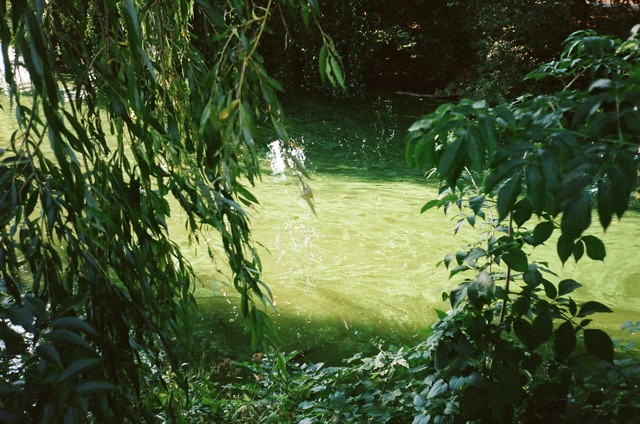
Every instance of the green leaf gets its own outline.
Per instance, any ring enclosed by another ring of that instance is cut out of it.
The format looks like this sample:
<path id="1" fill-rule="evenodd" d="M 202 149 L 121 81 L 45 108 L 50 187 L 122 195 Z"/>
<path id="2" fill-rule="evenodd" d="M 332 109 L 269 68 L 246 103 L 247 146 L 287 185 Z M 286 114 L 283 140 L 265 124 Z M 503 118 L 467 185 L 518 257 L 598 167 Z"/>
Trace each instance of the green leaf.
<path id="1" fill-rule="evenodd" d="M 61 327 L 70 328 L 81 331 L 94 336 L 98 337 L 97 331 L 85 321 L 77 317 L 62 317 L 56 319 L 52 321 L 52 326 L 57 327 Z"/>
<path id="2" fill-rule="evenodd" d="M 322 82 L 324 84 L 326 83 L 327 73 L 327 49 L 326 45 L 323 44 L 320 49 L 319 54 L 318 62 L 319 64 L 319 71 Z"/>
<path id="3" fill-rule="evenodd" d="M 485 203 L 486 197 L 482 195 L 474 195 L 476 196 L 471 196 L 469 199 L 469 206 L 476 215 L 478 215 L 482 209 Z"/>
<path id="4" fill-rule="evenodd" d="M 523 279 L 526 284 L 530 286 L 535 287 L 541 283 L 543 278 L 541 273 L 538 269 L 538 267 L 535 263 L 528 266 L 528 270 L 523 274 Z"/>
<path id="5" fill-rule="evenodd" d="M 125 21 L 127 25 L 128 35 L 131 46 L 137 49 L 141 43 L 140 30 L 137 12 L 132 0 L 124 0 Z"/>
<path id="6" fill-rule="evenodd" d="M 573 255 L 576 262 L 578 262 L 582 257 L 584 253 L 584 245 L 581 239 L 580 239 L 575 242 L 573 250 Z"/>
<path id="7" fill-rule="evenodd" d="M 516 335 L 525 346 L 530 349 L 534 349 L 536 346 L 535 337 L 532 325 L 526 320 L 522 318 L 517 318 L 514 322 L 513 327 Z"/>
<path id="8" fill-rule="evenodd" d="M 468 167 L 474 171 L 479 172 L 483 170 L 484 158 L 484 153 L 482 149 L 482 141 L 478 135 L 475 127 L 471 127 L 468 131 L 466 135 L 466 145 L 467 151 Z"/>
<path id="9" fill-rule="evenodd" d="M 576 345 L 576 334 L 573 326 L 569 321 L 565 321 L 554 331 L 554 354 L 557 360 L 561 362 L 565 360 L 573 351 Z"/>
<path id="10" fill-rule="evenodd" d="M 440 341 L 437 346 L 433 363 L 436 370 L 443 370 L 448 367 L 451 361 L 450 356 L 450 350 L 449 343 L 444 341 Z"/>
<path id="11" fill-rule="evenodd" d="M 485 142 L 485 146 L 487 154 L 491 157 L 494 155 L 496 148 L 498 144 L 497 136 L 494 127 L 494 123 L 492 119 L 488 116 L 483 114 L 479 119 L 479 129 Z"/>
<path id="12" fill-rule="evenodd" d="M 531 217 L 533 212 L 533 206 L 528 198 L 523 198 L 514 205 L 512 216 L 515 223 L 518 227 L 522 227 Z"/>
<path id="13" fill-rule="evenodd" d="M 557 159 L 555 155 L 548 151 L 545 151 L 539 155 L 539 162 L 546 192 L 552 196 L 555 196 L 561 184 L 560 175 L 560 171 Z"/>
<path id="14" fill-rule="evenodd" d="M 413 419 L 411 424 L 429 424 L 431 417 L 431 415 L 425 415 L 421 412 L 420 414 L 415 416 Z"/>
<path id="15" fill-rule="evenodd" d="M 604 88 L 608 88 L 612 85 L 612 81 L 609 79 L 599 79 L 595 81 L 589 86 L 589 91 L 593 91 L 595 89 Z"/>
<path id="16" fill-rule="evenodd" d="M 459 287 L 455 289 L 450 292 L 450 300 L 451 306 L 455 309 L 458 305 L 466 296 L 467 290 L 466 292 L 466 287 L 462 286 L 459 286 Z"/>
<path id="17" fill-rule="evenodd" d="M 502 260 L 512 269 L 518 272 L 526 272 L 528 269 L 528 263 L 526 254 L 522 250 L 518 248 L 512 248 L 507 252 L 502 255 Z"/>
<path id="18" fill-rule="evenodd" d="M 542 280 L 546 296 L 550 298 L 550 299 L 554 299 L 557 297 L 558 293 L 556 288 L 554 284 L 553 284 L 549 281 L 545 279 Z"/>
<path id="19" fill-rule="evenodd" d="M 589 325 L 593 320 L 594 319 L 584 319 L 583 321 L 582 319 L 579 325 L 583 328 Z"/>
<path id="20" fill-rule="evenodd" d="M 5 315 L 11 322 L 14 325 L 22 327 L 30 332 L 37 332 L 35 325 L 34 327 L 35 318 L 31 312 L 25 307 L 21 306 L 13 306 L 3 310 L 3 315 Z"/>
<path id="21" fill-rule="evenodd" d="M 83 395 L 99 394 L 112 392 L 118 390 L 118 386 L 112 383 L 106 381 L 100 380 L 92 380 L 81 384 L 76 387 L 74 391 L 76 394 Z"/>
<path id="22" fill-rule="evenodd" d="M 436 166 L 436 152 L 435 148 L 436 142 L 432 134 L 426 133 L 417 139 L 413 148 L 408 143 L 407 149 L 408 159 L 408 163 L 417 168 L 432 168 Z"/>
<path id="23" fill-rule="evenodd" d="M 68 330 L 54 329 L 44 335 L 44 337 L 52 341 L 61 342 L 72 344 L 83 347 L 89 350 L 93 350 L 90 344 L 82 337 L 76 333 Z"/>
<path id="24" fill-rule="evenodd" d="M 300 9 L 301 15 L 302 20 L 303 20 L 304 27 L 307 28 L 309 27 L 309 19 L 310 11 L 309 7 L 305 5 L 301 5 Z"/>
<path id="25" fill-rule="evenodd" d="M 298 404 L 298 408 L 302 410 L 307 410 L 314 407 L 317 403 L 314 401 L 305 401 Z"/>
<path id="26" fill-rule="evenodd" d="M 608 170 L 608 176 L 611 183 L 612 194 L 611 197 L 611 207 L 619 219 L 627 209 L 629 205 L 630 192 L 632 188 L 627 177 L 622 170 L 617 167 L 610 167 Z"/>
<path id="27" fill-rule="evenodd" d="M 533 333 L 534 331 L 534 338 L 536 346 L 540 345 L 548 340 L 552 337 L 553 327 L 553 320 L 550 313 L 547 311 L 543 311 L 535 317 L 532 323 Z"/>
<path id="28" fill-rule="evenodd" d="M 338 58 L 332 54 L 329 57 L 329 65 L 332 71 L 336 81 L 339 86 L 344 89 L 345 87 L 344 77 L 342 71 Z"/>
<path id="29" fill-rule="evenodd" d="M 511 310 L 514 316 L 521 316 L 529 313 L 531 308 L 531 299 L 528 297 L 521 296 L 516 298 L 513 302 Z"/>
<path id="30" fill-rule="evenodd" d="M 46 343 L 40 343 L 36 349 L 36 353 L 42 358 L 54 363 L 60 367 L 64 367 L 62 361 L 58 351 L 53 345 Z"/>
<path id="31" fill-rule="evenodd" d="M 571 238 L 562 234 L 559 238 L 557 244 L 557 252 L 559 257 L 563 264 L 565 263 L 567 259 L 571 256 L 573 252 L 574 242 Z"/>
<path id="32" fill-rule="evenodd" d="M 74 375 L 89 368 L 96 366 L 102 362 L 102 358 L 87 358 L 83 359 L 80 359 L 73 362 L 62 371 L 58 376 L 57 381 L 61 382 Z"/>
<path id="33" fill-rule="evenodd" d="M 539 213 L 545 208 L 545 191 L 544 180 L 542 179 L 542 175 L 539 169 L 536 165 L 531 164 L 526 167 L 525 171 L 527 188 L 527 196 L 531 202 L 534 210 Z"/>
<path id="34" fill-rule="evenodd" d="M 586 301 L 580 308 L 580 310 L 577 316 L 580 317 L 584 317 L 596 313 L 612 313 L 613 311 L 605 305 L 599 302 L 595 301 Z"/>
<path id="35" fill-rule="evenodd" d="M 463 156 L 463 149 L 461 149 L 464 138 L 458 137 L 455 141 L 445 146 L 441 159 L 438 164 L 438 173 L 445 178 L 450 187 L 454 187 L 458 177 L 459 176 L 462 163 L 461 162 Z"/>
<path id="36" fill-rule="evenodd" d="M 497 186 L 505 181 L 514 174 L 515 170 L 522 166 L 524 163 L 524 159 L 515 159 L 509 160 L 501 164 L 486 177 L 484 184 L 484 193 L 491 193 L 494 189 Z"/>
<path id="37" fill-rule="evenodd" d="M 444 319 L 448 317 L 448 314 L 445 312 L 441 310 L 437 309 L 435 309 L 435 311 L 438 317 L 439 320 Z"/>
<path id="38" fill-rule="evenodd" d="M 511 179 L 508 180 L 500 189 L 498 193 L 498 202 L 497 207 L 499 215 L 499 220 L 504 219 L 512 210 L 514 204 L 521 190 L 521 182 L 522 172 L 516 172 Z"/>
<path id="39" fill-rule="evenodd" d="M 432 208 L 437 206 L 437 207 L 441 206 L 441 203 L 439 199 L 433 199 L 426 203 L 421 209 L 420 213 L 423 213 L 427 211 Z"/>
<path id="40" fill-rule="evenodd" d="M 555 228 L 554 222 L 550 221 L 545 221 L 537 224 L 533 231 L 533 245 L 536 246 L 541 244 L 548 240 L 552 234 Z"/>
<path id="41" fill-rule="evenodd" d="M 560 280 L 559 286 L 558 295 L 561 296 L 568 294 L 572 292 L 582 286 L 582 285 L 574 280 L 570 279 L 566 279 L 561 281 Z"/>
<path id="42" fill-rule="evenodd" d="M 448 390 L 448 385 L 443 379 L 439 379 L 432 385 L 428 393 L 427 398 L 428 399 L 430 399 L 436 397 L 445 392 Z"/>
<path id="43" fill-rule="evenodd" d="M 588 192 L 584 191 L 580 195 L 576 200 L 568 205 L 564 212 L 561 223 L 562 235 L 574 240 L 581 236 L 582 232 L 588 228 L 591 222 L 591 200 Z"/>
<path id="44" fill-rule="evenodd" d="M 614 353 L 614 348 L 613 343 L 609 335 L 604 331 L 597 329 L 584 329 L 584 341 L 586 350 L 594 356 L 608 362 L 613 363 Z"/>
<path id="45" fill-rule="evenodd" d="M 596 237 L 591 235 L 587 235 L 582 238 L 582 240 L 586 246 L 586 249 L 588 257 L 594 260 L 599 260 L 603 261 L 606 255 L 605 245 L 600 239 Z"/>
<path id="46" fill-rule="evenodd" d="M 577 312 L 577 307 L 576 302 L 572 299 L 570 297 L 569 302 L 569 311 L 572 316 L 576 316 Z"/>

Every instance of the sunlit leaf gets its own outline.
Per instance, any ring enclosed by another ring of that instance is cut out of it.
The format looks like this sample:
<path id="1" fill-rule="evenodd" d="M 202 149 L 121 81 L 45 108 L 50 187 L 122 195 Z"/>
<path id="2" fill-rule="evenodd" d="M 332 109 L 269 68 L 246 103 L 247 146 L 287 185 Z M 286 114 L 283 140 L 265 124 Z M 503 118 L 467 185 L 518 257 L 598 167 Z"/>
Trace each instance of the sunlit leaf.
<path id="1" fill-rule="evenodd" d="M 427 395 L 427 399 L 430 399 L 436 397 L 445 392 L 448 390 L 448 385 L 443 379 L 439 379 L 432 385 Z"/>
<path id="2" fill-rule="evenodd" d="M 448 317 L 448 314 L 445 312 L 436 308 L 435 310 L 437 315 L 438 319 L 444 319 Z"/>

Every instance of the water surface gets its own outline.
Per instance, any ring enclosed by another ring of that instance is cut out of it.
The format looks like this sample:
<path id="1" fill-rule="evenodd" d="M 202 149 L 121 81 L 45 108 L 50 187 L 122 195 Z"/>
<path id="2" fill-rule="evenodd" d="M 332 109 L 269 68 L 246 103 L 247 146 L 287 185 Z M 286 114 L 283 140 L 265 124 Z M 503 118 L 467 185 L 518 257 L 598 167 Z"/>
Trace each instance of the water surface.
<path id="1" fill-rule="evenodd" d="M 291 135 L 303 153 L 315 202 L 316 216 L 302 197 L 292 171 L 273 174 L 267 149 L 263 153 L 264 176 L 253 190 L 260 202 L 251 213 L 254 238 L 260 245 L 265 281 L 273 291 L 274 307 L 272 314 L 280 333 L 285 351 L 298 350 L 309 360 L 327 360 L 336 362 L 360 350 L 374 351 L 382 339 L 398 343 L 410 343 L 423 337 L 420 331 L 435 321 L 434 308 L 447 309 L 440 293 L 455 286 L 444 267 L 436 267 L 436 263 L 474 239 L 473 230 L 467 229 L 454 237 L 452 220 L 435 209 L 420 216 L 420 207 L 438 194 L 420 173 L 405 167 L 403 138 L 407 128 L 416 117 L 432 109 L 435 105 L 396 97 L 375 97 L 365 100 L 290 99 L 284 103 Z M 640 245 L 640 215 L 629 212 L 621 222 L 613 222 L 606 235 L 594 227 L 593 233 L 604 238 L 608 253 L 604 263 L 582 259 L 578 266 L 571 260 L 563 267 L 556 258 L 554 240 L 534 250 L 538 259 L 547 260 L 562 278 L 574 278 L 585 286 L 575 294 L 577 299 L 601 301 L 615 310 L 615 314 L 598 314 L 595 324 L 615 332 L 624 321 L 640 321 L 640 272 L 635 261 Z M 200 279 L 196 293 L 200 307 L 199 344 L 202 350 L 222 354 L 250 351 L 237 306 L 237 295 L 231 286 L 222 255 L 217 264 L 212 263 L 203 247 L 189 247 L 179 213 L 174 213 L 171 223 L 171 234 L 182 243 Z M 0 148 L 7 148 L 13 122 L 5 100 L 1 98 L 5 111 L 0 113 Z"/>
<path id="2" fill-rule="evenodd" d="M 349 104 L 326 101 L 294 100 L 288 109 L 295 141 L 305 149 L 317 213 L 316 217 L 301 197 L 294 178 L 274 175 L 267 166 L 262 182 L 253 189 L 261 203 L 252 214 L 254 237 L 263 247 L 264 278 L 273 291 L 276 309 L 274 316 L 283 335 L 286 350 L 296 349 L 306 352 L 311 360 L 329 360 L 347 356 L 358 350 L 375 350 L 378 337 L 397 343 L 409 343 L 420 338 L 421 331 L 435 321 L 434 308 L 447 309 L 440 293 L 454 287 L 459 280 L 449 280 L 447 269 L 435 266 L 446 254 L 453 253 L 475 239 L 476 232 L 469 227 L 454 236 L 452 218 L 435 209 L 420 216 L 420 208 L 427 201 L 437 196 L 437 191 L 418 172 L 405 168 L 403 136 L 414 115 L 431 106 L 407 102 L 398 98 Z M 608 255 L 603 263 L 584 259 L 577 266 L 572 259 L 563 266 L 555 256 L 555 238 L 536 249 L 534 259 L 548 262 L 559 275 L 556 280 L 572 277 L 586 286 L 574 293 L 577 300 L 599 300 L 615 310 L 615 314 L 598 314 L 594 324 L 617 333 L 622 322 L 640 320 L 640 290 L 634 256 L 640 244 L 640 216 L 630 212 L 619 222 L 613 222 L 606 235 L 595 225 L 591 232 L 605 239 Z M 233 289 L 205 273 L 202 278 L 216 281 L 197 290 L 201 301 L 215 315 L 220 313 L 220 298 L 233 297 Z M 224 316 L 218 322 L 237 318 Z M 227 306 L 234 309 L 233 300 Z"/>

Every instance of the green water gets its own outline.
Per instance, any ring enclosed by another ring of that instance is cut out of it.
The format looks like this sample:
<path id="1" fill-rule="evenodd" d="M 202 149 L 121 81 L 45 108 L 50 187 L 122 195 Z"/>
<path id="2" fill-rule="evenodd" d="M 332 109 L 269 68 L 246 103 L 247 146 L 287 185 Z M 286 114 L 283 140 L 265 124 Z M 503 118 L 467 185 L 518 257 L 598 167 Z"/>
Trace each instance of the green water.
<path id="1" fill-rule="evenodd" d="M 398 343 L 408 343 L 421 337 L 420 332 L 435 320 L 434 308 L 448 308 L 441 298 L 442 292 L 455 286 L 444 267 L 436 267 L 437 261 L 475 239 L 471 228 L 454 237 L 452 220 L 436 209 L 420 216 L 421 205 L 438 194 L 435 188 L 427 184 L 420 174 L 405 168 L 403 136 L 412 119 L 434 106 L 397 99 L 341 103 L 297 99 L 285 103 L 294 139 L 304 146 L 318 215 L 314 216 L 300 195 L 293 179 L 281 180 L 266 169 L 262 182 L 254 190 L 261 203 L 252 214 L 254 236 L 263 246 L 264 277 L 273 291 L 276 308 L 274 317 L 283 337 L 284 349 L 304 351 L 309 360 L 338 360 L 360 350 L 374 351 L 379 338 Z M 604 263 L 583 259 L 578 266 L 571 260 L 563 267 L 556 258 L 554 240 L 536 250 L 537 259 L 548 261 L 561 278 L 574 278 L 586 286 L 575 293 L 578 299 L 602 301 L 615 310 L 615 314 L 599 314 L 595 324 L 617 333 L 622 322 L 640 320 L 640 274 L 635 265 L 635 254 L 640 246 L 640 216 L 629 212 L 622 222 L 614 222 L 605 235 L 595 227 L 593 233 L 604 237 L 609 254 Z M 237 315 L 227 313 L 234 310 L 233 289 L 219 281 L 213 283 L 206 264 L 199 265 L 205 285 L 197 293 L 205 313 L 216 317 L 210 321 L 212 337 L 221 328 L 226 332 L 239 330 Z"/>
<path id="2" fill-rule="evenodd" d="M 250 212 L 255 240 L 260 243 L 265 281 L 273 292 L 275 307 L 272 313 L 286 351 L 300 350 L 307 360 L 336 362 L 358 351 L 374 352 L 380 340 L 399 343 L 409 343 L 422 337 L 420 332 L 435 320 L 434 308 L 448 308 L 441 298 L 442 292 L 456 286 L 443 267 L 436 267 L 436 263 L 474 238 L 473 230 L 469 229 L 454 237 L 452 220 L 436 210 L 420 215 L 420 207 L 437 193 L 418 172 L 405 168 L 403 139 L 406 129 L 417 116 L 432 109 L 434 105 L 411 99 L 377 97 L 359 101 L 338 101 L 319 99 L 291 99 L 284 102 L 290 132 L 296 143 L 304 149 L 317 215 L 313 214 L 303 199 L 292 175 L 273 175 L 265 149 L 263 179 L 253 190 L 261 203 Z M 599 314 L 594 324 L 615 332 L 624 321 L 640 321 L 640 272 L 635 263 L 640 241 L 640 215 L 629 212 L 621 222 L 614 222 L 604 237 L 608 254 L 604 263 L 582 260 L 578 267 L 570 260 L 563 268 L 555 258 L 554 243 L 536 249 L 536 259 L 547 260 L 562 278 L 574 278 L 586 287 L 575 293 L 580 300 L 599 300 L 614 309 L 615 314 Z M 237 298 L 220 256 L 218 265 L 211 263 L 204 247 L 189 247 L 180 215 L 172 216 L 171 234 L 182 243 L 201 279 L 196 292 L 200 309 L 197 345 L 206 354 L 238 354 L 250 352 L 249 341 L 238 313 Z M 6 110 L 0 113 L 0 148 L 7 145 L 11 118 Z"/>

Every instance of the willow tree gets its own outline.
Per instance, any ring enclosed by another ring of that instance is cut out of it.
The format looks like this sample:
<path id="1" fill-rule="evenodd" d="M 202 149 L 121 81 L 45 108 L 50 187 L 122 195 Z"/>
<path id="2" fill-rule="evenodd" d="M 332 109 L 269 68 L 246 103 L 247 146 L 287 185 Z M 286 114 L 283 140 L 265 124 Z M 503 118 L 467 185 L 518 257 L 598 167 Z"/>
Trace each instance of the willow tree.
<path id="1" fill-rule="evenodd" d="M 269 302 L 269 292 L 261 280 L 261 266 L 252 241 L 245 207 L 257 201 L 247 188 L 258 178 L 259 125 L 271 125 L 283 140 L 287 140 L 277 96 L 281 86 L 267 74 L 258 47 L 276 7 L 297 10 L 305 24 L 316 21 L 317 1 L 287 0 L 213 2 L 205 0 L 44 1 L 2 0 L 0 4 L 0 35 L 4 73 L 17 130 L 0 142 L 0 365 L 0 422 L 112 422 L 154 420 L 159 412 L 143 406 L 143 396 L 153 385 L 170 383 L 184 357 L 176 347 L 194 307 L 194 271 L 170 236 L 166 220 L 181 218 L 195 243 L 209 238 L 211 232 L 219 234 L 241 301 L 241 308 L 255 337 L 265 316 L 260 304 Z M 336 52 L 325 35 L 322 72 L 338 76 Z M 32 85 L 30 92 L 19 91 L 17 71 L 28 72 Z M 164 417 L 177 413 L 169 401 Z"/>

